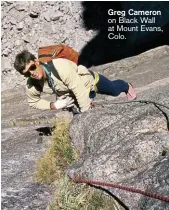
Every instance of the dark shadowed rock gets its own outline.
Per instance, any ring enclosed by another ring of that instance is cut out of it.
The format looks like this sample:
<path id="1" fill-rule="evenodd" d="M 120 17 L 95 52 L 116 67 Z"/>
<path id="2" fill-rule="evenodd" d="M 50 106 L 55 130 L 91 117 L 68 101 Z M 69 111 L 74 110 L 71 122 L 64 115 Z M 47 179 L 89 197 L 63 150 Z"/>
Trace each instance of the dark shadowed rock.
<path id="1" fill-rule="evenodd" d="M 137 96 L 137 100 L 149 100 L 168 106 L 166 107 L 155 105 L 151 103 L 144 103 L 134 102 L 123 104 L 110 104 L 114 102 L 126 101 L 123 94 L 117 98 L 106 96 L 98 97 L 95 110 L 76 116 L 71 124 L 70 133 L 73 143 L 79 151 L 81 155 L 78 164 L 72 165 L 67 172 L 71 176 L 79 174 L 85 179 L 102 181 L 125 185 L 162 195 L 169 196 L 169 172 L 168 157 L 164 150 L 169 147 L 169 90 L 169 73 L 168 69 L 169 63 L 168 54 L 163 52 L 167 48 L 163 47 L 159 49 L 164 56 L 160 58 L 153 58 L 151 51 L 141 55 L 130 58 L 130 62 L 123 60 L 115 64 L 122 67 L 125 62 L 127 68 L 123 67 L 122 72 L 110 68 L 114 63 L 98 68 L 101 71 L 103 67 L 105 72 L 116 73 L 115 78 L 119 76 L 133 82 L 136 87 Z M 143 210 L 147 209 L 155 210 L 159 209 L 168 210 L 168 203 L 151 198 L 147 198 L 138 194 L 134 194 L 120 190 L 109 188 L 107 189 L 116 196 L 127 206 L 132 210 Z M 141 61 L 140 57 L 144 57 L 144 62 Z M 137 66 L 133 64 L 137 62 Z"/>

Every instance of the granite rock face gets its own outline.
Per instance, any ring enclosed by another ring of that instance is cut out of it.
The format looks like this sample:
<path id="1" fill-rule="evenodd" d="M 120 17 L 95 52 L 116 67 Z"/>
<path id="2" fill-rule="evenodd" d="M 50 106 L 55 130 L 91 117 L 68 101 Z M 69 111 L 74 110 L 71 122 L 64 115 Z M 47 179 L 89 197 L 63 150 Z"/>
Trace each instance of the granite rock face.
<path id="1" fill-rule="evenodd" d="M 95 70 L 113 79 L 120 78 L 132 83 L 136 89 L 138 100 L 148 100 L 158 102 L 156 106 L 152 103 L 144 103 L 134 102 L 116 105 L 111 103 L 127 100 L 123 94 L 115 98 L 110 96 L 98 95 L 96 99 L 96 108 L 88 112 L 75 116 L 71 124 L 70 131 L 70 136 L 75 147 L 79 150 L 80 154 L 79 162 L 71 166 L 67 172 L 72 177 L 76 174 L 81 174 L 85 179 L 97 180 L 121 184 L 149 191 L 166 196 L 169 194 L 168 167 L 168 152 L 169 142 L 168 121 L 169 109 L 158 105 L 158 103 L 169 107 L 169 73 L 168 69 L 169 63 L 169 46 L 163 46 L 134 57 L 96 67 Z M 34 174 L 36 162 L 44 152 L 49 140 L 48 132 L 52 125 L 51 120 L 55 118 L 55 111 L 43 111 L 30 109 L 28 106 L 24 86 L 19 86 L 12 89 L 6 90 L 2 92 L 2 136 L 2 209 L 6 210 L 37 209 L 45 209 L 49 203 L 51 198 L 51 190 L 48 186 L 36 184 L 33 174 Z M 121 200 L 126 208 L 133 210 L 140 209 L 155 210 L 159 209 L 168 210 L 168 203 L 145 197 L 137 194 L 133 194 L 123 191 L 109 188 L 108 190 Z M 73 117 L 68 113 L 58 112 L 57 116 L 67 115 L 67 117 Z"/>
<path id="2" fill-rule="evenodd" d="M 51 127 L 51 120 L 55 118 L 55 111 L 45 111 L 33 110 L 28 107 L 24 89 L 25 79 L 16 72 L 13 67 L 15 55 L 26 48 L 36 55 L 39 46 L 61 43 L 69 45 L 79 52 L 96 34 L 95 30 L 85 30 L 83 24 L 81 2 L 33 1 L 27 2 L 1 1 L 2 11 L 1 22 L 2 64 L 1 68 L 2 74 L 2 126 L 2 194 L 2 209 L 7 210 L 37 209 L 44 210 L 51 200 L 51 188 L 35 183 L 33 175 L 37 159 L 42 155 L 48 144 L 48 132 Z M 92 111 L 75 116 L 70 128 L 70 134 L 74 145 L 79 151 L 81 155 L 78 163 L 68 168 L 68 174 L 72 176 L 76 173 L 82 174 L 84 178 L 122 184 L 154 192 L 163 195 L 169 195 L 169 167 L 168 163 L 169 131 L 168 118 L 169 112 L 167 108 L 149 103 L 134 102 L 127 104 L 112 105 L 112 102 L 125 101 L 124 94 L 116 98 L 108 96 L 96 96 L 96 108 Z M 169 106 L 169 46 L 162 46 L 133 57 L 91 68 L 113 79 L 119 78 L 131 82 L 136 88 L 138 100 L 151 100 Z M 113 189 L 107 189 L 116 196 L 131 210 L 169 210 L 167 203 L 135 194 Z M 56 116 L 67 115 L 61 112 Z"/>
<path id="3" fill-rule="evenodd" d="M 114 102 L 126 101 L 124 94 L 116 98 L 108 96 L 98 96 L 95 109 L 75 117 L 71 123 L 70 134 L 74 145 L 80 153 L 80 157 L 79 162 L 68 169 L 68 174 L 73 177 L 77 174 L 81 175 L 84 179 L 96 180 L 121 184 L 167 196 L 169 195 L 169 176 L 168 153 L 164 151 L 169 147 L 169 90 L 169 73 L 168 69 L 169 61 L 168 56 L 169 54 L 167 45 L 155 50 L 147 52 L 137 56 L 117 62 L 98 67 L 98 71 L 107 74 L 111 73 L 116 79 L 120 76 L 124 79 L 133 83 L 136 88 L 137 96 L 137 100 L 144 100 L 159 103 L 168 107 L 159 106 L 159 104 L 134 102 L 121 104 L 111 104 Z M 107 189 L 117 197 L 131 210 L 146 210 L 168 209 L 168 203 L 151 198 L 147 198 L 138 194 L 134 194 L 120 190 L 108 188 Z M 122 68 L 120 73 L 118 68 Z M 157 57 L 158 53 L 162 56 Z"/>
<path id="4" fill-rule="evenodd" d="M 44 153 L 50 142 L 52 125 L 52 122 L 55 118 L 56 111 L 43 111 L 31 109 L 28 106 L 24 87 L 20 85 L 20 87 L 8 90 L 2 92 L 1 106 L 2 114 L 1 135 L 2 139 L 1 146 L 2 150 L 1 155 L 2 158 L 1 163 L 1 184 L 2 188 L 1 192 L 2 198 L 1 206 L 3 210 L 21 210 L 25 209 L 27 210 L 34 209 L 45 210 L 51 201 L 52 195 L 52 190 L 51 186 L 43 185 L 36 183 L 34 174 L 36 169 L 36 162 Z M 66 113 L 60 112 L 56 116 L 66 115 Z"/>

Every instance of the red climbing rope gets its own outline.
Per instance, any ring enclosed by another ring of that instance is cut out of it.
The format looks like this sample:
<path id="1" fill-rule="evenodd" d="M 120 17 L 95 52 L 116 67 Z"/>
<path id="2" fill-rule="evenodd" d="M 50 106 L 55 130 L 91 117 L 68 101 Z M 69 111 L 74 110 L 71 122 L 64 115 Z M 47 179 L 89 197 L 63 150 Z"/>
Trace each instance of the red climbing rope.
<path id="1" fill-rule="evenodd" d="M 116 184 L 109 183 L 105 182 L 97 181 L 88 180 L 77 178 L 71 178 L 72 181 L 76 183 L 84 183 L 94 185 L 110 187 L 119 189 L 135 193 L 141 194 L 145 196 L 157 199 L 162 201 L 169 202 L 169 197 L 158 195 L 154 193 L 150 192 L 148 192 L 141 190 L 130 187 L 125 186 Z M 57 150 L 57 154 L 60 158 L 64 166 L 68 167 L 69 165 L 59 152 Z"/>
<path id="2" fill-rule="evenodd" d="M 131 192 L 136 193 L 137 193 L 153 198 L 163 201 L 169 202 L 169 197 L 167 197 L 159 195 L 149 192 L 144 191 L 130 187 L 128 187 L 116 184 L 109 183 L 105 182 L 95 181 L 80 179 L 75 179 L 73 180 L 74 182 L 83 183 L 95 185 L 104 186 L 115 188 L 116 188 Z"/>
<path id="3" fill-rule="evenodd" d="M 60 159 L 62 163 L 66 168 L 67 166 L 68 168 L 69 164 L 62 156 L 57 150 L 56 153 L 56 154 Z"/>

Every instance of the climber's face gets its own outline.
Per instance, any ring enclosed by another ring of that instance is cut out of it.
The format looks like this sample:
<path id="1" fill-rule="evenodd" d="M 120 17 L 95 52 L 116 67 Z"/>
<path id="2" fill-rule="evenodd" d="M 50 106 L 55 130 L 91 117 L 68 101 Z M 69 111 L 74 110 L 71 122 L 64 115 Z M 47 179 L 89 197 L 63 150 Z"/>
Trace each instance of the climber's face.
<path id="1" fill-rule="evenodd" d="M 38 60 L 33 60 L 35 61 L 29 61 L 31 62 L 27 63 L 25 68 L 23 72 L 23 73 L 26 77 L 30 77 L 34 79 L 41 80 L 41 79 L 46 77 L 46 75 L 44 71 L 43 70 L 42 66 L 40 65 Z"/>

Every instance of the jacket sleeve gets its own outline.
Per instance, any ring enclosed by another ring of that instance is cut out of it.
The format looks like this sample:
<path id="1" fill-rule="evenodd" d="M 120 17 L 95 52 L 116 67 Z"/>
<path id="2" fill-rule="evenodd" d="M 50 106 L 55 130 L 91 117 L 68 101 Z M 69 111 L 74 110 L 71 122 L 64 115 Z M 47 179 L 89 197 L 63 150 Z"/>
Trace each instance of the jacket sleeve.
<path id="1" fill-rule="evenodd" d="M 76 98 L 80 108 L 81 112 L 83 112 L 89 109 L 90 104 L 89 95 L 89 90 L 85 86 L 83 82 L 77 72 L 77 65 L 70 61 L 65 59 L 57 59 L 53 61 L 53 62 L 63 82 L 68 88 L 68 89 L 72 91 Z"/>
<path id="2" fill-rule="evenodd" d="M 41 92 L 42 91 L 38 90 L 38 88 L 31 84 L 31 81 L 30 83 L 29 78 L 27 84 L 26 89 L 26 93 L 28 101 L 29 106 L 32 108 L 44 110 L 50 109 L 50 102 L 46 100 L 42 99 L 41 98 Z"/>

